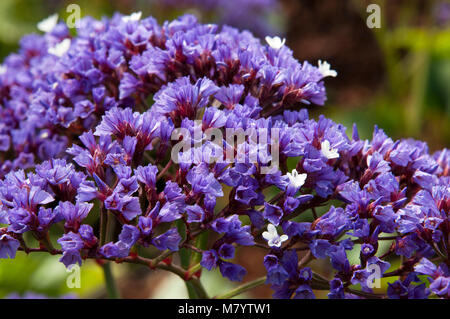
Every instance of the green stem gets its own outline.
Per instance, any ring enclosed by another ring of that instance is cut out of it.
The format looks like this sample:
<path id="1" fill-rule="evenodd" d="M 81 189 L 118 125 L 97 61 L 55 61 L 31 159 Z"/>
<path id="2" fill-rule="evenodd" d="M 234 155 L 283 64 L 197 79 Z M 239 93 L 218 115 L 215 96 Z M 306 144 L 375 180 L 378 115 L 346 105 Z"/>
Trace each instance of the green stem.
<path id="1" fill-rule="evenodd" d="M 188 294 L 189 299 L 199 299 L 198 295 L 197 294 L 197 290 L 194 285 L 190 282 L 185 282 L 185 284 Z"/>
<path id="2" fill-rule="evenodd" d="M 151 260 L 150 265 L 150 267 L 156 267 L 159 263 L 173 254 L 173 252 L 169 250 L 166 250 L 163 252 L 158 256 Z"/>
<path id="3" fill-rule="evenodd" d="M 314 257 L 311 252 L 312 251 L 308 251 L 305 255 L 298 263 L 298 267 L 301 268 L 305 266 L 311 261 L 315 258 Z"/>
<path id="4" fill-rule="evenodd" d="M 194 278 L 188 279 L 187 276 L 187 271 L 182 268 L 178 266 L 172 265 L 160 264 L 156 266 L 156 268 L 164 270 L 169 271 L 177 275 L 182 279 L 186 281 L 186 284 L 188 284 L 194 289 L 195 289 L 196 296 L 194 297 L 201 299 L 207 299 L 209 298 L 207 293 L 202 284 L 198 278 Z"/>
<path id="5" fill-rule="evenodd" d="M 266 275 L 248 283 L 242 285 L 222 295 L 216 296 L 215 299 L 228 299 L 241 294 L 247 291 L 264 284 L 266 280 Z"/>
<path id="6" fill-rule="evenodd" d="M 52 244 L 50 238 L 49 234 L 48 233 L 44 236 L 45 237 L 41 239 L 40 244 L 44 246 L 52 255 L 55 250 L 55 249 Z"/>
<path id="7" fill-rule="evenodd" d="M 114 236 L 116 228 L 116 218 L 113 214 L 109 213 L 107 217 L 106 230 L 105 239 L 106 243 L 111 242 L 115 240 Z"/>
<path id="8" fill-rule="evenodd" d="M 204 287 L 198 278 L 194 278 L 196 279 L 192 279 L 188 282 L 191 283 L 193 285 L 196 291 L 197 297 L 200 299 L 209 299 L 208 295 Z"/>
<path id="9" fill-rule="evenodd" d="M 107 210 L 104 206 L 103 203 L 100 212 L 100 246 L 103 246 L 105 243 L 106 238 L 107 220 Z"/>
<path id="10" fill-rule="evenodd" d="M 373 299 L 383 299 L 384 297 L 383 295 L 372 293 L 362 291 L 349 288 L 346 288 L 346 290 L 350 293 L 360 296 Z"/>
<path id="11" fill-rule="evenodd" d="M 109 262 L 105 262 L 102 266 L 104 274 L 106 290 L 109 298 L 112 299 L 119 299 L 120 297 L 119 293 L 117 289 L 116 285 L 112 272 L 111 267 L 111 263 Z"/>
<path id="12" fill-rule="evenodd" d="M 101 214 L 101 227 L 100 234 L 101 232 L 101 237 L 100 241 L 102 245 L 113 240 L 113 236 L 115 228 L 115 218 L 112 214 L 108 214 L 107 209 L 102 205 Z M 105 285 L 108 296 L 111 299 L 116 299 L 120 298 L 119 292 L 118 292 L 115 281 L 112 271 L 110 262 L 107 262 L 102 265 L 105 281 Z"/>
<path id="13" fill-rule="evenodd" d="M 197 298 L 207 299 L 208 295 L 199 279 L 195 277 L 189 279 L 187 270 L 186 270 L 179 266 L 170 264 L 160 263 L 161 260 L 171 255 L 173 252 L 166 251 L 154 259 L 150 259 L 139 256 L 120 258 L 107 258 L 103 256 L 97 256 L 94 258 L 106 261 L 115 261 L 117 263 L 124 262 L 144 265 L 152 269 L 159 269 L 168 271 L 173 273 L 180 277 L 181 279 L 190 283 L 194 287 L 197 294 Z M 104 269 L 106 286 L 107 286 L 108 294 L 114 296 L 120 295 L 116 292 L 114 281 L 109 264 L 111 264 L 107 262 L 101 267 Z M 45 247 L 44 248 L 34 249 L 28 249 L 28 252 L 50 252 Z M 61 250 L 55 250 L 54 254 L 62 254 Z M 23 250 L 22 246 L 20 249 Z"/>
<path id="14" fill-rule="evenodd" d="M 201 263 L 198 263 L 192 266 L 187 270 L 187 274 L 188 278 L 190 278 L 198 271 L 203 267 L 199 264 Z"/>
<path id="15" fill-rule="evenodd" d="M 157 180 L 161 178 L 170 168 L 173 163 L 173 162 L 171 159 L 162 170 L 157 176 Z"/>
<path id="16" fill-rule="evenodd" d="M 190 264 L 191 252 L 191 251 L 184 247 L 181 247 L 179 251 L 180 260 L 181 266 L 184 269 L 188 269 Z M 183 280 L 185 280 L 185 285 L 187 290 L 189 299 L 197 299 L 198 297 L 194 285 L 186 280 L 187 279 L 182 277 Z M 184 235 L 182 239 L 184 243 L 188 241 L 187 235 L 187 232 L 185 223 L 181 220 L 177 220 L 176 225 L 179 233 Z"/>

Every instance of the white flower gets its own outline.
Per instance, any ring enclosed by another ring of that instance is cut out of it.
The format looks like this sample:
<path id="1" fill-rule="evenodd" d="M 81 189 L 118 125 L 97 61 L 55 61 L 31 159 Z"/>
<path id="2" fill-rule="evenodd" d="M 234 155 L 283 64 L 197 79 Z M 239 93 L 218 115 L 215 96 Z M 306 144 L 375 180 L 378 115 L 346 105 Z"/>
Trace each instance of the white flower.
<path id="1" fill-rule="evenodd" d="M 299 188 L 304 185 L 305 181 L 306 181 L 307 175 L 306 173 L 300 174 L 299 175 L 295 168 L 294 170 L 293 168 L 292 173 L 287 172 L 289 173 L 285 174 L 287 175 L 292 185 L 293 183 L 294 187 Z"/>
<path id="2" fill-rule="evenodd" d="M 139 21 L 141 19 L 142 13 L 140 10 L 139 12 L 135 12 L 128 16 L 124 16 L 122 17 L 122 21 L 126 22 L 131 21 Z"/>
<path id="3" fill-rule="evenodd" d="M 62 41 L 54 46 L 49 48 L 48 51 L 49 54 L 51 54 L 61 57 L 69 50 L 71 44 L 71 40 L 67 38 Z"/>
<path id="4" fill-rule="evenodd" d="M 265 39 L 267 43 L 268 43 L 270 47 L 277 50 L 284 46 L 286 39 L 281 39 L 280 37 L 276 36 L 274 37 L 266 36 Z"/>
<path id="5" fill-rule="evenodd" d="M 337 71 L 330 69 L 330 65 L 328 62 L 319 60 L 318 63 L 319 72 L 324 76 L 322 77 L 329 77 L 327 76 L 336 77 L 337 75 Z"/>
<path id="6" fill-rule="evenodd" d="M 0 75 L 5 74 L 7 70 L 6 66 L 0 64 Z"/>
<path id="7" fill-rule="evenodd" d="M 339 154 L 337 150 L 336 149 L 332 149 L 328 140 L 324 140 L 321 144 L 321 151 L 324 156 L 328 159 L 332 159 L 339 158 Z"/>
<path id="8" fill-rule="evenodd" d="M 267 229 L 268 231 L 262 233 L 263 238 L 268 241 L 268 245 L 271 247 L 280 247 L 283 242 L 289 239 L 287 235 L 283 235 L 279 236 L 277 232 L 276 227 L 272 224 L 268 224 Z"/>
<path id="9" fill-rule="evenodd" d="M 41 31 L 47 33 L 47 32 L 51 32 L 57 24 L 58 20 L 59 17 L 57 13 L 54 14 L 43 20 L 37 24 L 37 28 Z"/>

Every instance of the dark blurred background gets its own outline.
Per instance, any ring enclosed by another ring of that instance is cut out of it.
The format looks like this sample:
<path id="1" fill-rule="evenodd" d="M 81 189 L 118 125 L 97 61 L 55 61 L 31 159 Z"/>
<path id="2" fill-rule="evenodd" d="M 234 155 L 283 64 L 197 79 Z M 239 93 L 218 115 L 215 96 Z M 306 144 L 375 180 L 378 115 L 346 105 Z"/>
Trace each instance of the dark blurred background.
<path id="1" fill-rule="evenodd" d="M 112 15 L 116 10 L 126 14 L 141 10 L 144 16 L 153 15 L 160 23 L 186 12 L 196 14 L 201 21 L 232 25 L 241 29 L 248 29 L 261 38 L 268 34 L 286 37 L 287 43 L 299 60 L 308 60 L 315 65 L 319 59 L 328 61 L 338 73 L 338 77 L 325 79 L 329 98 L 326 105 L 313 111 L 314 117 L 322 113 L 349 128 L 356 122 L 362 138 L 370 138 L 375 123 L 394 138 L 413 137 L 427 142 L 431 151 L 450 146 L 450 1 L 434 0 L 249 0 L 245 1 L 231 0 L 117 0 L 113 1 L 89 0 L 0 0 L 0 59 L 17 49 L 19 40 L 24 34 L 37 32 L 36 23 L 57 11 L 63 19 L 67 15 L 66 8 L 69 3 L 80 4 L 82 16 L 88 15 L 98 18 Z M 103 297 L 103 278 L 99 268 L 93 261 L 82 268 L 82 288 L 69 290 L 66 285 L 67 273 L 56 257 L 18 255 L 17 260 L 0 260 L 0 298 L 16 291 L 20 294 L 29 291 L 54 296 L 70 293 L 83 297 Z M 124 297 L 154 298 L 187 297 L 184 283 L 176 277 L 125 265 L 115 265 L 114 273 L 119 277 L 119 286 Z M 262 263 L 263 251 L 240 250 L 238 261 L 250 271 L 244 280 L 252 280 L 264 274 Z M 211 296 L 233 286 L 214 272 L 204 272 L 202 278 Z M 368 28 L 366 21 L 370 14 L 366 7 L 372 3 L 381 6 L 381 28 Z M 270 297 L 271 291 L 264 287 L 247 293 L 246 297 Z M 316 262 L 313 267 L 327 269 L 328 264 Z M 356 253 L 348 257 L 359 258 Z"/>

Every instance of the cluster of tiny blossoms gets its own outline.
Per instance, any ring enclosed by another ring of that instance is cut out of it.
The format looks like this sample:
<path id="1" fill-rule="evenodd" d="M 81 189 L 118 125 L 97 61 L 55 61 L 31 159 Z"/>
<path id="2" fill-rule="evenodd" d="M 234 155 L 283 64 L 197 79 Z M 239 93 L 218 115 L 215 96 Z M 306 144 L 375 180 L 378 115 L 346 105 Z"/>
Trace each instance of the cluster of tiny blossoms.
<path id="1" fill-rule="evenodd" d="M 272 287 L 275 298 L 314 298 L 314 290 L 327 290 L 330 298 L 384 297 L 401 298 L 450 297 L 450 263 L 450 152 L 446 149 L 430 155 L 426 143 L 409 139 L 394 141 L 376 127 L 371 140 L 360 140 L 355 126 L 350 138 L 344 127 L 322 116 L 311 120 L 305 107 L 324 104 L 326 99 L 323 78 L 336 75 L 327 62 L 319 61 L 317 66 L 297 61 L 281 39 L 267 37 L 264 43 L 250 34 L 228 27 L 199 24 L 191 14 L 160 25 L 152 18 L 142 18 L 140 12 L 127 16 L 119 15 L 99 21 L 89 18 L 80 20 L 74 37 L 55 15 L 37 25 L 44 34 L 24 36 L 19 52 L 8 56 L 0 68 L 0 224 L 0 258 L 14 258 L 17 250 L 28 252 L 41 251 L 62 255 L 60 261 L 68 267 L 90 259 L 137 263 L 171 271 L 198 286 L 201 268 L 218 269 L 223 276 L 233 281 L 242 281 L 247 270 L 233 260 L 238 246 L 251 246 L 267 250 L 263 263 L 267 271 L 266 283 Z M 267 157 L 256 161 L 210 162 L 215 148 L 231 149 L 247 158 L 256 150 L 250 134 L 237 146 L 224 139 L 213 144 L 204 132 L 210 129 L 277 129 L 278 166 L 267 174 L 261 172 L 263 165 L 273 155 L 266 144 Z M 176 164 L 170 153 L 178 142 L 171 137 L 177 128 L 200 132 L 192 143 L 199 146 Z M 201 262 L 185 270 L 173 258 L 182 249 L 201 256 Z M 327 259 L 334 271 L 325 275 L 314 272 L 307 264 L 314 259 Z M 385 295 L 373 290 L 372 280 L 374 271 L 381 277 L 392 278 Z M 154 259 L 143 257 L 146 250 L 162 251 Z M 359 259 L 350 264 L 347 254 L 359 250 Z M 313 222 L 304 222 L 301 215 L 311 212 Z M 401 255 L 401 263 L 395 268 L 388 263 Z M 196 239 L 206 235 L 208 243 Z M 53 234 L 61 234 L 56 241 Z"/>

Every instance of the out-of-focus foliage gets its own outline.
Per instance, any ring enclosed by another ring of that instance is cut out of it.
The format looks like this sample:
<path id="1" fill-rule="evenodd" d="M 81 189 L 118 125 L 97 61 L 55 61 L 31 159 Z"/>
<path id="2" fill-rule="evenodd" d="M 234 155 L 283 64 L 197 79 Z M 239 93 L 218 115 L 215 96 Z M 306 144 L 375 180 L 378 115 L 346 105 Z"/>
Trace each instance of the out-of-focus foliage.
<path id="1" fill-rule="evenodd" d="M 409 136 L 427 141 L 432 149 L 447 147 L 450 143 L 450 74 L 450 24 L 442 21 L 443 17 L 438 17 L 436 13 L 443 5 L 444 1 L 427 1 L 425 10 L 419 5 L 421 1 L 397 1 L 397 6 L 391 9 L 394 13 L 388 11 L 390 3 L 383 1 L 354 1 L 356 7 L 359 11 L 363 20 L 367 18 L 366 7 L 367 3 L 378 3 L 382 9 L 382 28 L 372 30 L 382 53 L 385 69 L 385 80 L 380 89 L 374 92 L 374 97 L 349 112 L 342 112 L 341 105 L 328 105 L 331 117 L 348 125 L 354 122 L 359 124 L 362 136 L 367 137 L 376 123 L 384 129 L 391 135 L 399 138 Z"/>
<path id="2" fill-rule="evenodd" d="M 17 293 L 23 295 L 28 292 L 32 292 L 51 297 L 56 297 L 68 294 L 73 294 L 79 297 L 87 297 L 98 289 L 103 283 L 103 274 L 101 268 L 94 262 L 86 262 L 81 269 L 80 274 L 80 288 L 69 288 L 66 283 L 71 273 L 66 271 L 66 268 L 58 260 L 60 256 L 52 256 L 35 254 L 26 255 L 20 251 L 14 259 L 3 259 L 0 263 L 0 299 L 13 293 Z"/>

